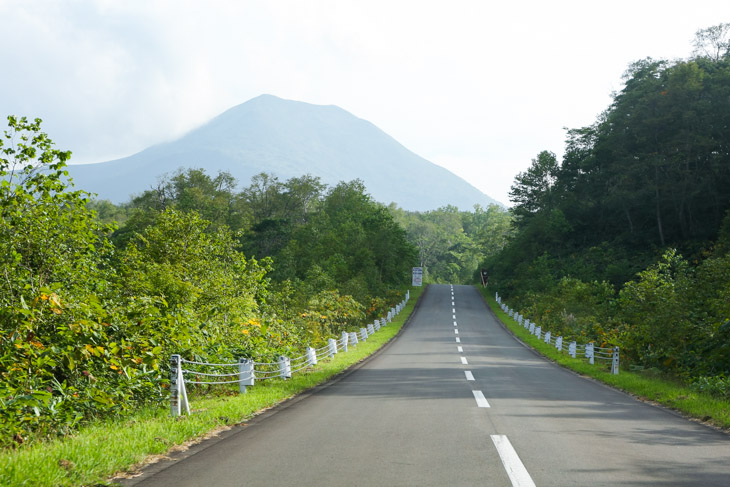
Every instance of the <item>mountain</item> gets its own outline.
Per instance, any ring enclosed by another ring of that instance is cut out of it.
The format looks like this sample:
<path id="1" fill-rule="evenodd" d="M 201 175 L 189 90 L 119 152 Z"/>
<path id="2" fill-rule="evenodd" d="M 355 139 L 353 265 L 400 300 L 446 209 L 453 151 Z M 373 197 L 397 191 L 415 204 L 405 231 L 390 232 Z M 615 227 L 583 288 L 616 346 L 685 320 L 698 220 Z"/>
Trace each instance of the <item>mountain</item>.
<path id="1" fill-rule="evenodd" d="M 467 211 L 477 203 L 483 206 L 498 203 L 449 171 L 422 158 L 409 150 L 371 123 L 359 118 L 336 106 L 322 106 L 281 99 L 270 95 L 262 95 L 226 111 L 201 127 L 172 142 L 157 145 L 125 158 L 101 163 L 70 165 L 68 170 L 78 188 L 98 194 L 98 198 L 120 203 L 152 187 L 160 175 L 173 172 L 182 167 L 204 168 L 212 176 L 220 170 L 227 170 L 244 186 L 248 185 L 251 177 L 261 172 L 274 173 L 281 181 L 307 173 L 319 177 L 324 183 L 332 185 L 342 181 L 361 179 L 374 199 L 386 204 L 394 202 L 406 210 L 426 211 L 450 204 Z"/>

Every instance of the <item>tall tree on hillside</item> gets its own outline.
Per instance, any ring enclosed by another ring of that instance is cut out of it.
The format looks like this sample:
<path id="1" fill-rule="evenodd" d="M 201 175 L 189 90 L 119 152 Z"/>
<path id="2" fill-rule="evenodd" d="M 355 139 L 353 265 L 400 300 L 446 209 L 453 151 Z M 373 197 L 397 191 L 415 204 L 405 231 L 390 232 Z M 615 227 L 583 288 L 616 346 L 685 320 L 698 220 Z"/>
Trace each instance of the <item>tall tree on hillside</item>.
<path id="1" fill-rule="evenodd" d="M 693 54 L 697 56 L 704 56 L 709 58 L 714 61 L 718 61 L 724 57 L 730 55 L 730 23 L 721 23 L 721 24 L 698 30 L 695 36 L 694 45 L 695 49 Z"/>
<path id="2" fill-rule="evenodd" d="M 515 178 L 515 182 L 512 186 L 509 194 L 510 200 L 514 203 L 513 212 L 517 218 L 516 224 L 523 225 L 540 210 L 549 211 L 555 206 L 555 197 L 552 191 L 558 176 L 559 166 L 555 154 L 548 151 L 541 151 L 532 162 L 531 166 L 524 172 L 519 173 Z"/>

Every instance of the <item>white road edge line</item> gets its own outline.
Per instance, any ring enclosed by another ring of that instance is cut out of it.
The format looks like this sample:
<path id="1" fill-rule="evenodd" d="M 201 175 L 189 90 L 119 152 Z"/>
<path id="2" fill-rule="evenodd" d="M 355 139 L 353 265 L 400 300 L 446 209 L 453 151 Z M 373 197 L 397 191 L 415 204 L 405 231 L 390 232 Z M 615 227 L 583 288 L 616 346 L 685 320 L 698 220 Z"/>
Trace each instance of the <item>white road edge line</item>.
<path id="1" fill-rule="evenodd" d="M 483 408 L 490 408 L 490 406 L 487 400 L 484 396 L 482 392 L 483 391 L 474 391 L 475 390 L 472 391 L 478 407 Z"/>
<path id="2" fill-rule="evenodd" d="M 506 435 L 491 435 L 491 438 L 498 452 L 507 473 L 511 481 L 513 487 L 536 487 L 534 483 L 519 457 L 508 439 Z"/>
<path id="3" fill-rule="evenodd" d="M 461 363 L 464 365 L 468 365 L 468 363 L 466 357 L 463 356 L 459 358 L 461 358 Z"/>
<path id="4" fill-rule="evenodd" d="M 466 380 L 469 381 L 475 381 L 475 379 L 471 371 L 465 371 Z"/>

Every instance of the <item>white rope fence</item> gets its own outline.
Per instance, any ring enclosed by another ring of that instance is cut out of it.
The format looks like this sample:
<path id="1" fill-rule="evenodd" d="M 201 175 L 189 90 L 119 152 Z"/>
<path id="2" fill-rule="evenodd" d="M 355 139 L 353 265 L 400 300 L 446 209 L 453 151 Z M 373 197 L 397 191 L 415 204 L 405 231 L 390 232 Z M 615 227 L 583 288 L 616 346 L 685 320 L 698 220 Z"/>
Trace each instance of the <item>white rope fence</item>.
<path id="1" fill-rule="evenodd" d="M 172 416 L 191 413 L 185 384 L 206 385 L 223 385 L 238 384 L 240 393 L 247 393 L 247 387 L 253 387 L 255 382 L 278 378 L 286 380 L 296 373 L 315 365 L 321 360 L 334 357 L 339 352 L 347 353 L 349 347 L 355 347 L 360 341 L 364 341 L 389 323 L 405 308 L 410 296 L 407 290 L 404 300 L 389 310 L 386 316 L 376 320 L 355 332 L 347 332 L 343 331 L 339 339 L 329 338 L 327 344 L 317 349 L 308 346 L 303 355 L 292 358 L 283 355 L 275 362 L 259 362 L 246 358 L 239 358 L 238 363 L 213 363 L 192 361 L 184 359 L 177 353 L 170 356 L 170 408 Z"/>
<path id="2" fill-rule="evenodd" d="M 590 364 L 594 364 L 596 360 L 611 363 L 611 374 L 617 375 L 619 372 L 619 347 L 597 347 L 593 341 L 585 344 L 577 344 L 575 340 L 565 344 L 562 336 L 553 337 L 551 331 L 543 331 L 541 327 L 528 319 L 524 318 L 522 314 L 512 309 L 504 303 L 498 293 L 495 293 L 495 299 L 505 313 L 526 329 L 539 340 L 542 340 L 546 343 L 554 346 L 559 352 L 567 352 L 571 357 L 575 358 L 580 355 L 588 359 Z"/>

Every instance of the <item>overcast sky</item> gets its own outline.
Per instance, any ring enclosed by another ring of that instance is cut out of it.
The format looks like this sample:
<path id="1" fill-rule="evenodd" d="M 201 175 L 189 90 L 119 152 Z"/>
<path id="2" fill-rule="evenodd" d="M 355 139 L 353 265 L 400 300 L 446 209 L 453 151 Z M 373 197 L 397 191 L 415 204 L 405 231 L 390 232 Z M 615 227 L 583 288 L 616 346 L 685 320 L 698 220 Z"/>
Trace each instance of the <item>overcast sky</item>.
<path id="1" fill-rule="evenodd" d="M 517 172 L 524 171 L 540 150 L 563 153 L 565 129 L 590 125 L 611 102 L 611 93 L 622 88 L 621 76 L 631 62 L 647 57 L 670 59 L 689 57 L 696 30 L 730 20 L 730 0 L 497 1 L 400 1 L 396 0 L 266 1 L 109 0 L 105 1 L 0 0 L 0 115 L 16 114 L 43 118 L 43 127 L 60 148 L 74 151 L 72 162 L 97 162 L 130 155 L 153 144 L 173 139 L 228 109 L 263 93 L 316 104 L 335 104 L 377 125 L 412 151 L 453 171 L 493 198 L 508 204 L 508 190 Z"/>

